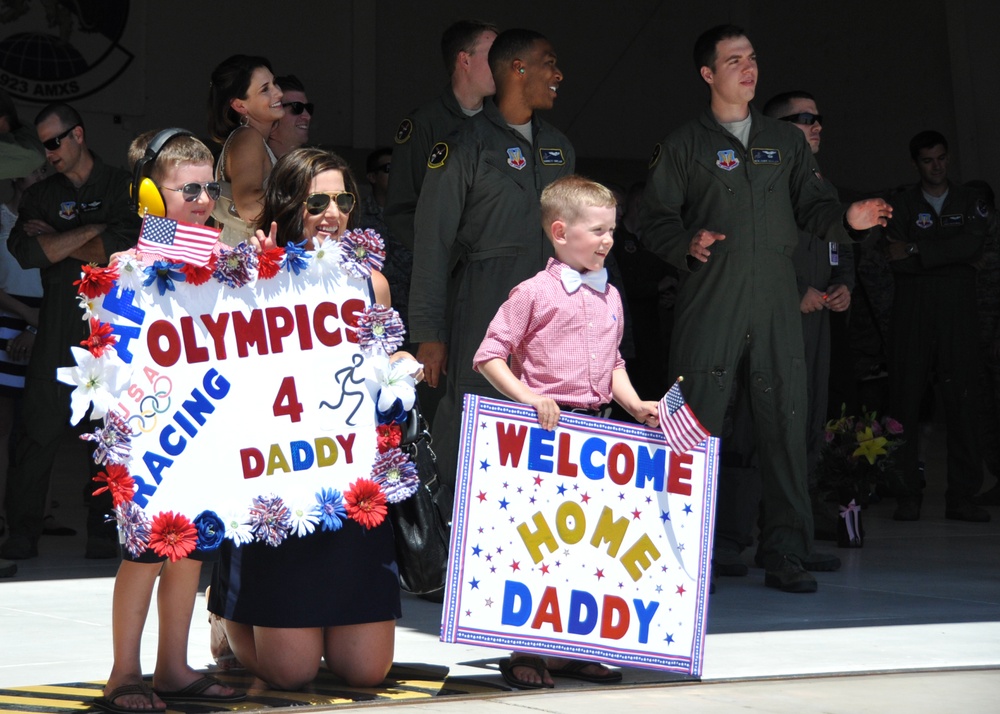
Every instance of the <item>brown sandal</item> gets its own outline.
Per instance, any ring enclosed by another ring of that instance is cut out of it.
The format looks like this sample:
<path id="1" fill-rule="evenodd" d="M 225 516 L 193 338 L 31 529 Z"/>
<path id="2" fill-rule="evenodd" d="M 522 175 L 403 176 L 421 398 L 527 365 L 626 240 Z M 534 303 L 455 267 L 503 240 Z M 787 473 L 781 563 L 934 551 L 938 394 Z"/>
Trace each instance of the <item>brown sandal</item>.
<path id="1" fill-rule="evenodd" d="M 542 681 L 537 683 L 524 681 L 516 677 L 513 671 L 515 667 L 525 667 L 533 669 L 542 680 L 548 671 L 545 661 L 540 657 L 528 655 L 516 655 L 510 658 L 506 658 L 499 661 L 499 668 L 505 682 L 512 687 L 518 689 L 532 689 L 553 688 L 555 684 L 549 684 Z"/>

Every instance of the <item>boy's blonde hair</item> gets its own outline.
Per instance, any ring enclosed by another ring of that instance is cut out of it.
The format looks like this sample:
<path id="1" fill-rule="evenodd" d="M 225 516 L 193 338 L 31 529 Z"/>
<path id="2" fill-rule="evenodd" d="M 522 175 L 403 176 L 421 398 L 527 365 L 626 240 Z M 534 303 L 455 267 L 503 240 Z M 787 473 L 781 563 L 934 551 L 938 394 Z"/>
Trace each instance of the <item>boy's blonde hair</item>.
<path id="1" fill-rule="evenodd" d="M 169 139 L 157 156 L 155 161 L 144 168 L 144 173 L 157 184 L 169 170 L 183 164 L 203 164 L 214 165 L 214 159 L 208 147 L 195 137 L 185 134 L 180 134 Z M 134 170 L 135 163 L 143 158 L 150 142 L 160 130 L 152 130 L 143 133 L 136 137 L 129 146 L 127 158 L 130 171 Z"/>
<path id="2" fill-rule="evenodd" d="M 541 195 L 541 209 L 543 228 L 548 235 L 553 221 L 560 220 L 570 224 L 579 219 L 585 207 L 616 208 L 617 202 L 613 194 L 607 187 L 584 177 L 575 174 L 559 178 L 544 189 Z"/>

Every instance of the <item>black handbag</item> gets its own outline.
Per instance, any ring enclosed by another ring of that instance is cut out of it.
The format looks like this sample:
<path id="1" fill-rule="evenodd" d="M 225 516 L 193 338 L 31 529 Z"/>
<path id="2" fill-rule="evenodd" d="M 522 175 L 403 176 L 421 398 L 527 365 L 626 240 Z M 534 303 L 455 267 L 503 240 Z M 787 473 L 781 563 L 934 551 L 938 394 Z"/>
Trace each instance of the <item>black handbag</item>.
<path id="1" fill-rule="evenodd" d="M 439 481 L 435 455 L 431 447 L 432 439 L 425 420 L 416 406 L 409 413 L 401 442 L 400 448 L 408 452 L 419 473 L 421 485 L 413 496 L 399 503 L 388 505 L 388 515 L 394 530 L 396 557 L 401 587 L 404 591 L 441 603 L 447 573 L 453 493 L 451 487 Z"/>

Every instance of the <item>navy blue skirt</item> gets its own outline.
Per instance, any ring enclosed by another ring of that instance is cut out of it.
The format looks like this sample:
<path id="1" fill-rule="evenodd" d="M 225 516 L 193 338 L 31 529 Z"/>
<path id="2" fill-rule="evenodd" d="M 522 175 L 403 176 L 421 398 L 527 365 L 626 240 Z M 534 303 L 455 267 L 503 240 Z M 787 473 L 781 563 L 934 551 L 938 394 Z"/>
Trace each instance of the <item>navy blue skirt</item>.
<path id="1" fill-rule="evenodd" d="M 400 593 L 392 528 L 388 520 L 368 531 L 353 520 L 345 519 L 343 527 L 335 532 L 318 532 L 303 538 L 291 536 L 276 548 L 257 541 L 236 548 L 228 538 L 220 549 L 220 557 L 213 574 L 208 610 L 228 620 L 255 626 L 290 628 L 343 626 L 398 619 L 401 615 Z"/>

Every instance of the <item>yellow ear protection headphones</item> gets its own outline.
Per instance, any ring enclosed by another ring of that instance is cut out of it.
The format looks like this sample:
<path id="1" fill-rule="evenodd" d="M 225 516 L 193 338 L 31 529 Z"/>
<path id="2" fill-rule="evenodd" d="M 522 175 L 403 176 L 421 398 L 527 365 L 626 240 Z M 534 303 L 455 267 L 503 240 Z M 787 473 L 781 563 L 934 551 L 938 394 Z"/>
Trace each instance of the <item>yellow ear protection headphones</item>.
<path id="1" fill-rule="evenodd" d="M 135 163 L 130 191 L 131 206 L 141 217 L 147 213 L 157 216 L 165 216 L 166 210 L 162 194 L 154 182 L 147 176 L 149 168 L 156 160 L 160 152 L 169 141 L 178 136 L 195 136 L 191 132 L 178 128 L 168 128 L 157 133 L 150 141 L 146 149 L 144 156 Z"/>

